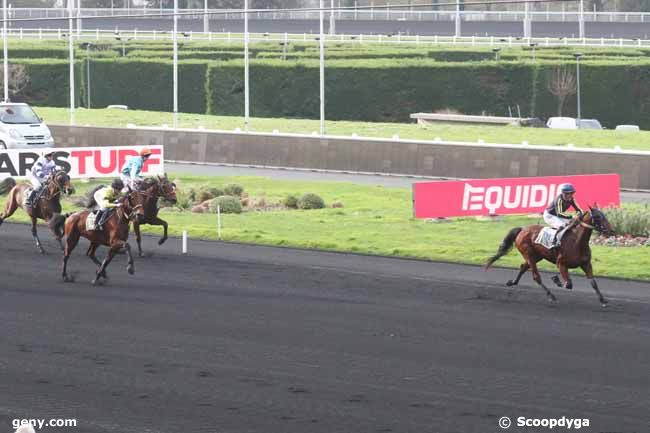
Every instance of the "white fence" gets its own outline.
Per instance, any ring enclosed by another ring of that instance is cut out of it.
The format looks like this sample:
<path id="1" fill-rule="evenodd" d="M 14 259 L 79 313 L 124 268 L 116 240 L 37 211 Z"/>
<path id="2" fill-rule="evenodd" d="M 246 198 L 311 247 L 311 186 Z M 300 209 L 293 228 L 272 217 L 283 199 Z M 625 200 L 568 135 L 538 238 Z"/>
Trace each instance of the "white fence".
<path id="1" fill-rule="evenodd" d="M 427 11 L 395 9 L 334 10 L 334 17 L 339 20 L 358 20 L 362 21 L 373 20 L 402 21 L 455 21 L 456 11 Z M 115 8 L 111 9 L 81 8 L 81 17 L 108 17 L 118 15 L 136 15 L 144 17 L 155 18 L 160 14 L 173 14 L 173 9 L 147 8 Z M 586 11 L 582 14 L 586 22 L 650 23 L 650 12 L 594 12 Z M 521 22 L 527 17 L 525 11 L 460 11 L 462 21 Z M 318 20 L 319 15 L 318 11 L 298 11 L 276 12 L 270 10 L 266 12 L 255 12 L 250 14 L 250 19 L 257 20 L 263 19 L 270 20 Z M 60 8 L 11 8 L 10 17 L 23 19 L 32 18 L 67 18 L 67 10 Z M 579 11 L 529 11 L 529 17 L 534 22 L 579 22 L 581 15 Z M 243 14 L 239 10 L 209 9 L 211 20 L 243 20 Z M 203 19 L 204 9 L 182 9 L 180 19 Z M 325 15 L 329 16 L 331 12 L 327 11 Z"/>
<path id="2" fill-rule="evenodd" d="M 512 47 L 517 46 L 566 46 L 603 47 L 650 47 L 650 40 L 637 39 L 581 38 L 521 37 L 489 37 L 469 36 L 465 37 L 445 36 L 425 36 L 396 34 L 392 35 L 344 34 L 324 35 L 326 42 L 356 44 L 386 44 L 488 46 Z M 110 39 L 115 40 L 118 36 L 122 41 L 139 40 L 172 40 L 172 31 L 146 31 L 132 30 L 126 31 L 75 29 L 74 36 L 80 40 L 95 40 Z M 34 29 L 20 28 L 8 30 L 9 39 L 28 40 L 36 40 L 67 39 L 68 29 Z M 250 33 L 249 40 L 253 42 L 272 42 L 285 43 L 318 42 L 318 34 L 300 33 Z M 245 34 L 230 32 L 188 32 L 178 32 L 179 39 L 195 41 L 208 41 L 234 43 L 243 43 Z M 0 27 L 0 38 L 5 37 Z"/>

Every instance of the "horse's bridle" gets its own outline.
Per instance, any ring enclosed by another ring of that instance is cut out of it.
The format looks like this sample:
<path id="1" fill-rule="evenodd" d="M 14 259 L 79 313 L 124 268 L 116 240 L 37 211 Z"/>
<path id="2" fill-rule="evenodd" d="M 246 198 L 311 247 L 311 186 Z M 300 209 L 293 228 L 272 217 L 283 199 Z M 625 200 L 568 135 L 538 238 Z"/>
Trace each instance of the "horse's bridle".
<path id="1" fill-rule="evenodd" d="M 128 222 L 133 220 L 136 210 L 144 206 L 142 204 L 138 204 L 133 207 L 131 207 L 131 212 L 126 212 L 126 210 L 122 207 L 118 208 L 118 213 L 121 209 L 122 215 L 123 216 L 119 219 L 124 219 Z M 129 206 L 132 206 L 131 201 L 131 194 L 138 193 L 142 193 L 140 192 L 134 191 L 128 194 L 125 200 L 129 202 Z"/>

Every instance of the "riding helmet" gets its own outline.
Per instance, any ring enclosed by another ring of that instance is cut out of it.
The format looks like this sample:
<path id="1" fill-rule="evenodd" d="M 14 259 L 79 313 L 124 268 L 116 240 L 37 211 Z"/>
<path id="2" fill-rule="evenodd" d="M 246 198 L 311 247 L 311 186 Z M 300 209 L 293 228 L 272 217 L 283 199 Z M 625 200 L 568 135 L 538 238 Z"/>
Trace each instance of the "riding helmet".
<path id="1" fill-rule="evenodd" d="M 575 193 L 576 191 L 575 187 L 571 184 L 564 184 L 561 189 L 561 192 L 564 193 Z"/>
<path id="2" fill-rule="evenodd" d="M 111 187 L 116 190 L 121 190 L 125 187 L 124 186 L 123 182 L 119 179 L 114 179 L 111 184 Z"/>
<path id="3" fill-rule="evenodd" d="M 152 151 L 148 148 L 144 148 L 140 150 L 139 155 L 145 157 L 143 156 L 148 156 L 152 155 Z"/>

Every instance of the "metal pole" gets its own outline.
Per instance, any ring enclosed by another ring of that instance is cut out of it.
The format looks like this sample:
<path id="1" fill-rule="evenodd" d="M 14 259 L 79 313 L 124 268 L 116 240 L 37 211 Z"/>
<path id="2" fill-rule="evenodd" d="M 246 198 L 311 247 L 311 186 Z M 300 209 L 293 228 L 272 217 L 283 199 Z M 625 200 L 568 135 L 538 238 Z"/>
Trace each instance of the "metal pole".
<path id="1" fill-rule="evenodd" d="M 86 46 L 87 54 L 87 108 L 90 109 L 91 107 L 91 96 L 90 91 L 91 87 L 90 82 L 90 48 L 91 44 L 89 42 Z"/>
<path id="2" fill-rule="evenodd" d="M 579 31 L 580 39 L 584 39 L 585 37 L 585 32 L 584 11 L 584 0 L 580 0 L 580 4 L 579 23 Z"/>
<path id="3" fill-rule="evenodd" d="M 204 0 L 204 17 L 203 30 L 206 35 L 209 31 L 209 24 L 208 5 L 208 0 Z"/>
<path id="4" fill-rule="evenodd" d="M 77 33 L 78 39 L 81 35 L 82 28 L 81 11 L 81 0 L 77 0 L 78 4 L 77 2 L 78 9 L 77 7 Z"/>
<path id="5" fill-rule="evenodd" d="M 335 32 L 335 22 L 334 9 L 335 5 L 334 4 L 334 0 L 331 0 L 330 16 L 329 29 L 329 34 L 334 36 Z"/>
<path id="6" fill-rule="evenodd" d="M 173 127 L 176 128 L 178 127 L 178 45 L 177 41 L 178 21 L 178 0 L 174 0 L 173 34 L 173 103 Z"/>
<path id="7" fill-rule="evenodd" d="M 529 4 L 527 1 L 525 4 L 524 29 L 524 38 L 530 38 L 531 36 L 531 24 L 529 8 Z"/>
<path id="8" fill-rule="evenodd" d="M 244 0 L 244 45 L 245 79 L 245 113 L 244 126 L 246 132 L 249 128 L 250 106 L 250 97 L 249 74 L 249 31 L 248 0 Z"/>
<path id="9" fill-rule="evenodd" d="M 324 67 L 324 37 L 325 39 L 324 30 L 324 0 L 320 0 L 320 9 L 319 13 L 320 33 L 319 41 L 320 45 L 320 74 L 319 72 L 320 80 L 320 134 L 323 135 L 325 134 L 325 104 Z"/>
<path id="10" fill-rule="evenodd" d="M 74 67 L 74 55 L 73 32 L 74 1 L 75 0 L 68 0 L 69 28 L 69 32 L 68 36 L 69 42 L 69 69 L 70 113 L 70 124 L 75 125 L 75 90 Z"/>
<path id="11" fill-rule="evenodd" d="M 4 99 L 5 103 L 9 101 L 8 85 L 9 81 L 8 60 L 8 47 L 7 24 L 7 0 L 3 0 L 3 20 L 4 18 L 3 27 L 3 42 L 4 64 Z"/>
<path id="12" fill-rule="evenodd" d="M 456 0 L 456 5 L 455 26 L 455 37 L 460 37 L 461 35 L 461 25 L 460 4 L 460 0 Z"/>
<path id="13" fill-rule="evenodd" d="M 581 99 L 580 76 L 580 69 L 579 65 L 580 60 L 580 56 L 576 56 L 576 66 L 577 88 L 577 118 L 578 122 L 577 123 L 577 127 L 580 128 L 581 112 Z"/>

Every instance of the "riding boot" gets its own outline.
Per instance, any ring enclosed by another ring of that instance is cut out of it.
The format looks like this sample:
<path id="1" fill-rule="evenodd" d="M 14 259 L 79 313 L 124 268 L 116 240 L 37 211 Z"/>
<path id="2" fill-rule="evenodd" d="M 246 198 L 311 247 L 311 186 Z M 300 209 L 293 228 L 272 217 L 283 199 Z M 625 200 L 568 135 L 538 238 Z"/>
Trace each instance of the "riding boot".
<path id="1" fill-rule="evenodd" d="M 29 198 L 28 196 L 27 204 L 31 209 L 33 211 L 37 202 L 37 197 L 40 197 L 40 192 L 42 188 L 33 188 L 31 192 Z"/>
<path id="2" fill-rule="evenodd" d="M 104 216 L 106 212 L 107 211 L 99 210 L 97 215 L 96 216 L 95 229 L 100 231 L 104 230 L 103 226 L 104 222 Z"/>

